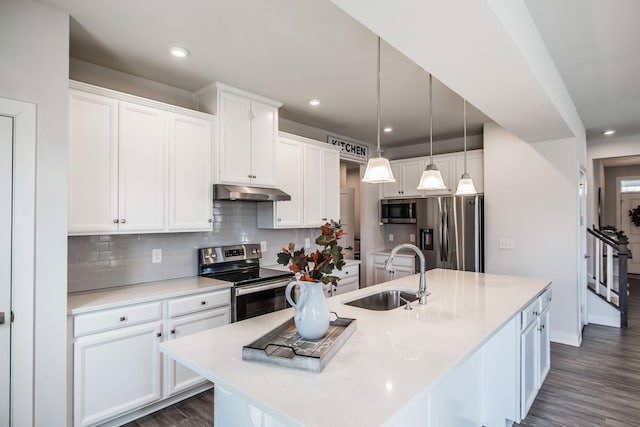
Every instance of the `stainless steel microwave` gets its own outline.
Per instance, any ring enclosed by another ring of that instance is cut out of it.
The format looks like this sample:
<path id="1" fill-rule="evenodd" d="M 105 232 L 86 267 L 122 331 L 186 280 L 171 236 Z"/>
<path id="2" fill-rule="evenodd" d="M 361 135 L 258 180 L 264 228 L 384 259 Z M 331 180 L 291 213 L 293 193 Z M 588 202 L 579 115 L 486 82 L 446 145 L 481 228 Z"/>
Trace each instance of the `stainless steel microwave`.
<path id="1" fill-rule="evenodd" d="M 414 199 L 385 199 L 380 201 L 380 222 L 386 224 L 409 224 L 416 223 L 416 209 L 417 201 Z"/>

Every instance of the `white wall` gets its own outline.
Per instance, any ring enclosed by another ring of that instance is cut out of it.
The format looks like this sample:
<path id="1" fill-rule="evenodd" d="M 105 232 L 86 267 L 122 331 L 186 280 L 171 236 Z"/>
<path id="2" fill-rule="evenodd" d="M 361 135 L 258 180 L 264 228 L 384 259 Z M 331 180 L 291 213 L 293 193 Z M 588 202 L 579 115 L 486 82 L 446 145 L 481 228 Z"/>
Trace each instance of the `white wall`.
<path id="1" fill-rule="evenodd" d="M 66 424 L 66 296 L 67 204 L 67 107 L 69 28 L 68 15 L 31 1 L 3 0 L 0 4 L 0 70 L 0 96 L 33 103 L 37 106 L 36 188 L 35 259 L 35 314 L 34 419 L 37 426 L 62 426 Z M 27 336 L 20 339 L 31 339 Z"/>
<path id="2" fill-rule="evenodd" d="M 553 283 L 553 302 L 551 306 L 551 340 L 575 345 L 579 343 L 580 330 L 578 320 L 578 274 L 576 261 L 578 254 L 577 228 L 578 206 L 577 190 L 578 174 L 578 160 L 576 156 L 576 144 L 580 144 L 574 138 L 534 143 L 528 143 L 495 124 L 486 124 L 484 134 L 485 234 L 486 272 L 538 277 L 550 279 Z M 515 250 L 498 249 L 498 241 L 501 237 L 515 240 Z"/>

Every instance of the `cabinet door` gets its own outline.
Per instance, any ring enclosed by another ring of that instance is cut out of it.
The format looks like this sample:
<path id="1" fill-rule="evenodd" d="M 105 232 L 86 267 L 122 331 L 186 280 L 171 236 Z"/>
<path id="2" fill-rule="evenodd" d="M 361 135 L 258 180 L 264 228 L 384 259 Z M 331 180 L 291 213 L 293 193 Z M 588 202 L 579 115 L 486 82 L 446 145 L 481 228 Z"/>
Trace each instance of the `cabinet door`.
<path id="1" fill-rule="evenodd" d="M 303 225 L 303 213 L 304 193 L 303 176 L 304 172 L 303 168 L 304 150 L 303 143 L 283 138 L 280 138 L 277 147 L 277 186 L 292 197 L 290 201 L 274 202 L 275 212 L 275 227 L 281 227 L 285 228 L 299 226 Z"/>
<path id="2" fill-rule="evenodd" d="M 172 113 L 170 117 L 169 128 L 169 229 L 183 231 L 205 231 L 211 229 L 211 208 L 212 198 L 211 191 L 212 187 L 211 170 L 212 130 L 213 125 L 211 121 L 204 120 Z"/>
<path id="3" fill-rule="evenodd" d="M 521 416 L 524 420 L 536 396 L 538 388 L 538 356 L 539 352 L 538 339 L 537 322 L 533 320 L 521 334 Z"/>
<path id="4" fill-rule="evenodd" d="M 69 234 L 85 234 L 117 231 L 118 226 L 115 221 L 118 216 L 118 101 L 105 97 L 69 89 L 69 159 L 68 170 Z"/>
<path id="5" fill-rule="evenodd" d="M 251 174 L 251 101 L 247 98 L 225 92 L 219 91 L 218 109 L 220 138 L 219 143 L 219 166 L 220 182 L 227 183 L 249 183 Z"/>
<path id="6" fill-rule="evenodd" d="M 74 347 L 74 425 L 79 426 L 93 425 L 157 401 L 162 398 L 159 342 L 161 338 L 161 322 L 154 322 L 141 325 L 129 327 L 76 339 Z"/>
<path id="7" fill-rule="evenodd" d="M 173 339 L 178 338 L 209 329 L 228 324 L 230 321 L 230 309 L 228 306 L 221 308 L 207 311 L 192 315 L 189 315 L 170 320 L 168 323 L 168 335 L 169 339 Z M 175 394 L 198 384 L 206 382 L 206 380 L 181 364 L 172 359 L 167 358 L 166 363 L 166 376 L 165 380 L 166 388 L 166 395 Z"/>
<path id="8" fill-rule="evenodd" d="M 477 192 L 482 193 L 484 192 L 483 179 L 484 176 L 483 171 L 483 151 L 480 150 L 467 151 L 467 171 L 472 179 Z M 464 171 L 464 154 L 458 154 L 456 157 L 456 167 L 455 184 L 457 187 L 457 180 L 459 180 Z M 455 185 L 454 190 L 455 192 Z"/>
<path id="9" fill-rule="evenodd" d="M 542 312 L 538 318 L 537 326 L 538 330 L 539 351 L 538 372 L 538 377 L 537 388 L 541 387 L 550 369 L 550 346 L 549 323 L 549 309 L 547 308 Z"/>
<path id="10" fill-rule="evenodd" d="M 275 150 L 277 138 L 277 108 L 272 106 L 255 101 L 252 101 L 251 140 L 251 166 L 252 184 L 271 187 L 276 185 L 275 158 Z"/>
<path id="11" fill-rule="evenodd" d="M 162 231 L 165 226 L 166 218 L 167 143 L 166 112 L 144 106 L 123 102 L 119 102 L 119 231 Z"/>
<path id="12" fill-rule="evenodd" d="M 324 186 L 324 165 L 323 148 L 309 144 L 305 144 L 304 149 L 304 219 L 305 225 L 312 226 L 320 226 L 325 223 L 324 208 L 325 197 Z"/>
<path id="13" fill-rule="evenodd" d="M 340 221 L 340 158 L 338 150 L 324 149 L 324 211 L 323 222 L 331 220 Z"/>
<path id="14" fill-rule="evenodd" d="M 402 162 L 402 175 L 401 179 L 403 186 L 403 196 L 420 196 L 424 194 L 424 192 L 417 189 L 420 179 L 425 168 L 425 162 L 422 160 L 412 160 Z"/>
<path id="15" fill-rule="evenodd" d="M 397 182 L 382 184 L 382 196 L 386 198 L 391 197 L 398 197 L 402 196 L 402 164 L 398 161 L 391 161 L 390 164 L 393 175 Z"/>
<path id="16" fill-rule="evenodd" d="M 382 283 L 395 279 L 395 274 L 396 273 L 387 271 L 384 267 L 384 265 L 374 265 L 374 280 L 375 284 L 379 284 Z"/>

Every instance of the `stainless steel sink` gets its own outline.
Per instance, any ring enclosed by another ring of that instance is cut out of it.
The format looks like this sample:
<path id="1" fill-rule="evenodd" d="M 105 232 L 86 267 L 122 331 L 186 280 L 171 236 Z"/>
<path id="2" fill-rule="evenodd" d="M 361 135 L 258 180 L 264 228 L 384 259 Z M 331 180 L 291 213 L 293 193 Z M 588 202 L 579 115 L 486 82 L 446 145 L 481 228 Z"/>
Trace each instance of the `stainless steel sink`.
<path id="1" fill-rule="evenodd" d="M 343 304 L 371 310 L 382 311 L 391 310 L 402 306 L 406 304 L 406 301 L 412 302 L 418 299 L 413 291 L 398 289 L 388 289 L 386 290 L 350 301 Z"/>

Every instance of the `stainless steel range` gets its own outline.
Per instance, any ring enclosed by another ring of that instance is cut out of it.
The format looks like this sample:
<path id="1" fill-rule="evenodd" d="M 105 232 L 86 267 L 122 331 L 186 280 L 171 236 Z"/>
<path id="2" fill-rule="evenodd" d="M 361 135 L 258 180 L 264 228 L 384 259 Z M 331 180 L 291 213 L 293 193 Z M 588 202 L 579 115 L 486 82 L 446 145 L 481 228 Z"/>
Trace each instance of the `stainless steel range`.
<path id="1" fill-rule="evenodd" d="M 238 321 L 290 307 L 284 295 L 287 284 L 295 278 L 292 272 L 260 267 L 261 250 L 259 244 L 245 244 L 228 246 L 199 248 L 199 275 L 235 283 L 231 293 L 232 322 Z"/>

